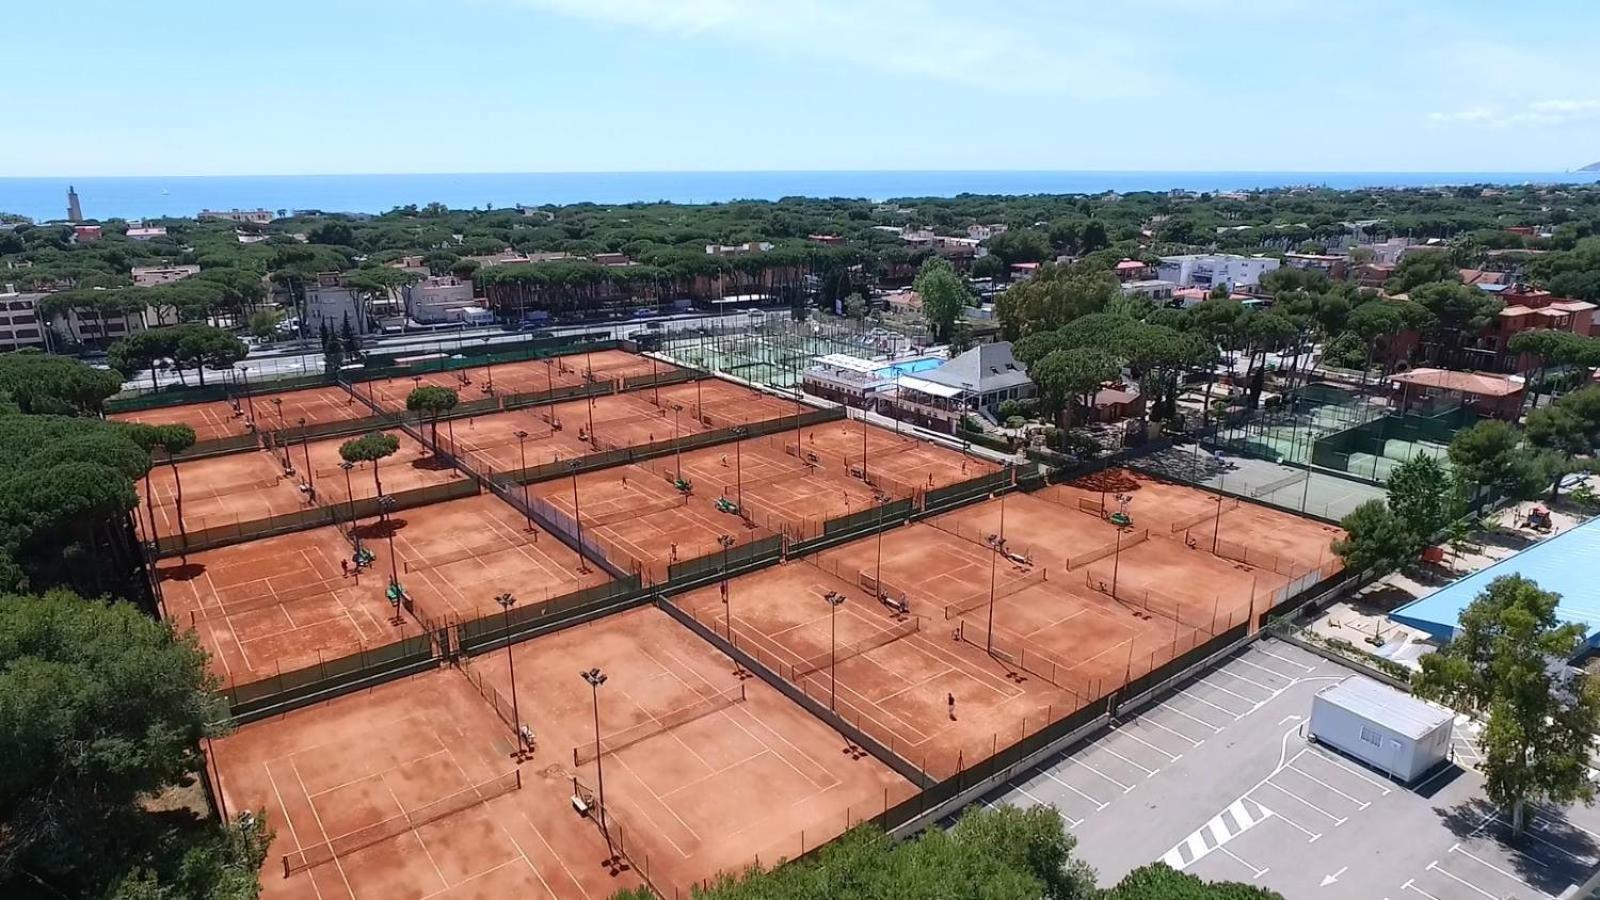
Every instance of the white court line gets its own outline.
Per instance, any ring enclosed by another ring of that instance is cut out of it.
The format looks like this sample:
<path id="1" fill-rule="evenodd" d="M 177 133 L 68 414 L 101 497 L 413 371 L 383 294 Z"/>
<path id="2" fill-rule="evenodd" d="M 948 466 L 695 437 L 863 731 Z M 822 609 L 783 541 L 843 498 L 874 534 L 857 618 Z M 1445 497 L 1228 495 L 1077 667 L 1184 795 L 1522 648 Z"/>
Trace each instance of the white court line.
<path id="1" fill-rule="evenodd" d="M 1217 710 L 1229 716 L 1232 721 L 1237 721 L 1240 715 L 1230 710 L 1212 703 L 1191 693 L 1186 689 L 1180 689 L 1177 693 L 1204 705 Z"/>
<path id="2" fill-rule="evenodd" d="M 1339 817 L 1322 809 L 1316 805 L 1268 779 L 1263 785 L 1276 788 L 1279 792 L 1316 811 L 1328 818 L 1334 823 L 1334 827 L 1344 824 L 1349 818 L 1345 817 Z"/>
<path id="3" fill-rule="evenodd" d="M 1438 866 L 1437 861 L 1428 865 L 1428 871 L 1436 871 L 1453 880 L 1458 882 L 1479 894 L 1492 900 L 1501 900 L 1498 896 L 1482 889 L 1471 882 L 1464 879 Z"/>
<path id="4" fill-rule="evenodd" d="M 1165 756 L 1171 761 L 1175 761 L 1181 758 L 1182 754 L 1174 754 L 1162 748 L 1152 744 L 1130 733 L 1125 729 L 1117 729 L 1113 734 L 1124 736 L 1129 738 Z"/>
<path id="5" fill-rule="evenodd" d="M 1098 749 L 1112 756 L 1145 773 L 1147 777 L 1155 775 L 1158 770 L 1149 769 L 1119 754 L 1102 744 L 1094 749 Z"/>
<path id="6" fill-rule="evenodd" d="M 1214 734 L 1221 732 L 1222 727 L 1214 725 L 1207 721 L 1196 717 L 1182 711 L 1166 703 L 1164 703 L 1156 708 L 1168 710 L 1204 726 L 1211 729 Z"/>
<path id="7" fill-rule="evenodd" d="M 1058 777 L 1052 772 L 1041 766 L 1037 766 L 1036 770 L 1050 779 L 1095 805 L 1097 811 L 1102 810 L 1109 804 L 1090 795 Z"/>
<path id="8" fill-rule="evenodd" d="M 1081 761 L 1074 758 L 1068 758 L 1068 762 L 1075 764 L 1084 768 L 1116 786 L 1123 789 L 1124 793 L 1132 790 L 1133 786 L 1124 784 Z"/>
<path id="9" fill-rule="evenodd" d="M 1338 795 L 1357 805 L 1359 810 L 1364 810 L 1371 805 L 1371 801 L 1364 801 L 1352 796 L 1296 767 L 1291 763 L 1287 768 L 1320 785 Z"/>
<path id="10" fill-rule="evenodd" d="M 1142 715 L 1131 721 L 1136 723 L 1147 724 L 1153 726 L 1169 733 L 1187 742 L 1193 747 L 1198 747 L 1203 743 L 1203 739 L 1195 739 L 1181 733 L 1164 725 L 1146 716 Z"/>
<path id="11" fill-rule="evenodd" d="M 1408 889 L 1420 894 L 1430 900 L 1438 900 L 1440 899 L 1414 886 L 1414 878 L 1404 883 L 1401 889 L 1406 890 Z"/>
<path id="12" fill-rule="evenodd" d="M 1358 770 L 1343 763 L 1331 756 L 1316 752 L 1315 757 L 1336 766 L 1376 787 L 1382 789 L 1382 796 L 1387 796 L 1392 790 L 1390 786 L 1367 775 Z"/>
<path id="13" fill-rule="evenodd" d="M 1253 865 L 1238 856 L 1224 847 L 1217 847 L 1218 851 L 1230 857 L 1253 872 L 1252 880 L 1257 880 L 1265 874 L 1269 872 L 1271 868 L 1262 868 L 1258 869 Z"/>
<path id="14" fill-rule="evenodd" d="M 1302 669 L 1308 673 L 1315 671 L 1315 667 L 1307 665 L 1279 655 L 1264 649 L 1259 644 L 1251 648 L 1265 655 L 1279 660 Z"/>

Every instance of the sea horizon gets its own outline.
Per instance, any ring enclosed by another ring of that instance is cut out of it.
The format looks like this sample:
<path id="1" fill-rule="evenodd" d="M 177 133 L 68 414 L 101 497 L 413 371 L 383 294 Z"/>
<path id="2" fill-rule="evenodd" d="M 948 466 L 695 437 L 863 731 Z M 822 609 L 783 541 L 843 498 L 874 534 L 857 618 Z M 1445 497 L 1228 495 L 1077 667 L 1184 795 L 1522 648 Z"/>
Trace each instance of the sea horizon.
<path id="1" fill-rule="evenodd" d="M 794 197 L 861 199 L 879 201 L 974 194 L 995 195 L 1064 194 L 1182 190 L 1209 192 L 1309 186 L 1337 189 L 1436 187 L 1466 185 L 1576 184 L 1600 183 L 1600 172 L 1475 172 L 1092 170 L 746 170 L 724 171 L 238 175 L 0 177 L 0 210 L 45 222 L 65 218 L 67 187 L 76 187 L 86 219 L 191 217 L 203 209 L 314 210 L 375 215 L 405 205 L 439 202 L 456 209 L 586 203 L 611 204 L 666 202 L 695 204 Z"/>

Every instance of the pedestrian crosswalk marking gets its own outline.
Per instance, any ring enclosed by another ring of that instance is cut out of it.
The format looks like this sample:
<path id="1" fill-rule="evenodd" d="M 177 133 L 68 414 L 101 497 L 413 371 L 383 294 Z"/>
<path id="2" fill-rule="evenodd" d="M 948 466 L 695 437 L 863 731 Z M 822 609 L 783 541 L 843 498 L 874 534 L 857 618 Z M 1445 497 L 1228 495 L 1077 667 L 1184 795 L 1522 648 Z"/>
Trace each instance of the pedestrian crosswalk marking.
<path id="1" fill-rule="evenodd" d="M 1274 814 L 1269 809 L 1252 800 L 1240 798 L 1187 837 L 1163 856 L 1162 861 L 1172 868 L 1181 871 Z"/>

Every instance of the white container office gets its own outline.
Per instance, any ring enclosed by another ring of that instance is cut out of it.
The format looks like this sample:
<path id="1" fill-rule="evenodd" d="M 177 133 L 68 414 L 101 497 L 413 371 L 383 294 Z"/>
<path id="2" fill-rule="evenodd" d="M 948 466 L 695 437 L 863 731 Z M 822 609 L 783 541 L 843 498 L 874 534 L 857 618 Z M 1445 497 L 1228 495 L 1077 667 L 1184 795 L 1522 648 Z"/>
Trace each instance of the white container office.
<path id="1" fill-rule="evenodd" d="M 1454 712 L 1362 675 L 1352 675 L 1314 695 L 1309 728 L 1310 738 L 1357 759 L 1404 783 L 1410 783 L 1449 758 Z"/>

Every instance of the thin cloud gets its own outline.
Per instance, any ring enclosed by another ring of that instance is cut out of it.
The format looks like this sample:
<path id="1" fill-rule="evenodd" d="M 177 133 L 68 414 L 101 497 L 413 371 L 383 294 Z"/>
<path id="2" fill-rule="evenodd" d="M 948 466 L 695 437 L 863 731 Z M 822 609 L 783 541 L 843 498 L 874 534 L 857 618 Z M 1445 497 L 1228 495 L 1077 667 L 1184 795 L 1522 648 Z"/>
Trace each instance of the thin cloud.
<path id="1" fill-rule="evenodd" d="M 1491 107 L 1479 107 L 1450 112 L 1433 112 L 1428 115 L 1428 121 L 1436 124 L 1472 126 L 1494 128 L 1531 127 L 1553 127 L 1600 119 L 1600 99 L 1554 99 L 1534 102 L 1520 108 L 1507 110 Z"/>
<path id="2" fill-rule="evenodd" d="M 732 47 L 758 47 L 795 56 L 953 84 L 1022 93 L 1043 93 L 1090 97 L 1147 95 L 1156 89 L 1148 58 L 1129 42 L 1128 33 L 1077 25 L 1049 28 L 1037 20 L 1008 24 L 982 5 L 906 0 L 787 0 L 500 0 L 506 3 L 566 17 L 680 36 L 716 40 Z"/>

